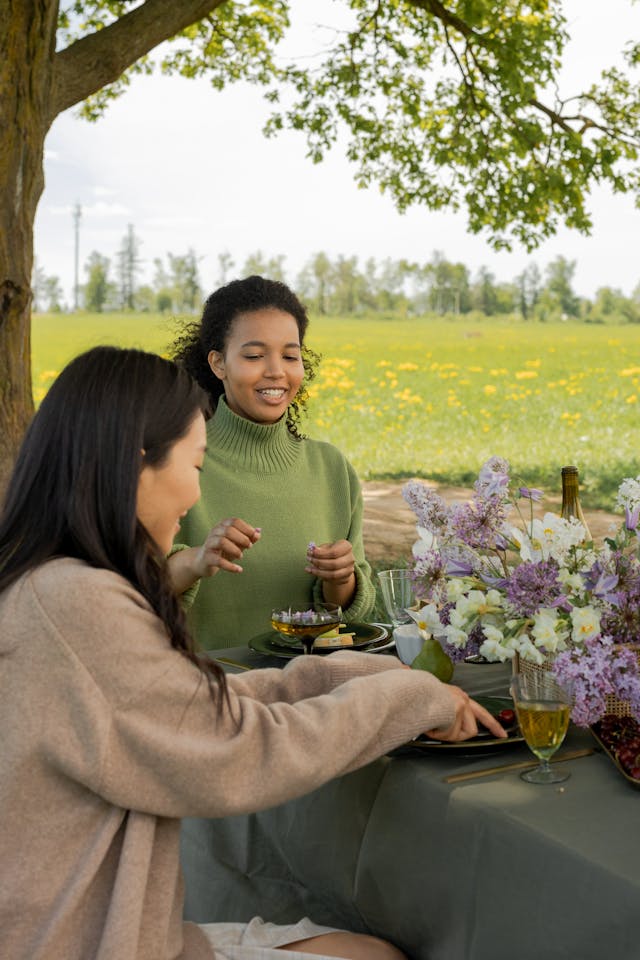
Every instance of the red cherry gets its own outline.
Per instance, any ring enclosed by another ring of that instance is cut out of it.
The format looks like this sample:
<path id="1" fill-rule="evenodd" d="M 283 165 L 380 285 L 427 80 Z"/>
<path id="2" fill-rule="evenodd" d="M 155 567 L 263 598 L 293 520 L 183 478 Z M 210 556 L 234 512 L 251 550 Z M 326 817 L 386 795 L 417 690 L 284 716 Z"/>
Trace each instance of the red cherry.
<path id="1" fill-rule="evenodd" d="M 515 714 L 514 710 L 506 708 L 502 710 L 497 714 L 497 718 L 500 723 L 504 726 L 509 726 L 514 723 L 515 719 Z"/>

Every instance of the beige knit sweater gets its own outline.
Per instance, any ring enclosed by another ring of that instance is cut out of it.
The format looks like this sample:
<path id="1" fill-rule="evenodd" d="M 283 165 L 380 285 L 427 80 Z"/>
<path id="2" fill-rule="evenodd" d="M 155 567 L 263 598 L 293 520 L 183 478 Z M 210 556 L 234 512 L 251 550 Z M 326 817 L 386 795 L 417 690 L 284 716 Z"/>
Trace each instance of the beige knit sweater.
<path id="1" fill-rule="evenodd" d="M 368 762 L 425 730 L 452 722 L 452 699 L 446 688 L 428 674 L 400 669 L 395 659 L 352 652 L 296 659 L 283 670 L 265 669 L 227 678 L 235 725 L 226 707 L 219 716 L 199 671 L 170 645 L 163 627 L 144 599 L 123 578 L 72 559 L 57 559 L 40 567 L 0 595 L 0 957 L 12 960 L 209 960 L 214 956 L 197 926 L 182 923 L 183 894 L 177 849 L 181 816 L 219 817 L 253 811 L 281 803 Z"/>

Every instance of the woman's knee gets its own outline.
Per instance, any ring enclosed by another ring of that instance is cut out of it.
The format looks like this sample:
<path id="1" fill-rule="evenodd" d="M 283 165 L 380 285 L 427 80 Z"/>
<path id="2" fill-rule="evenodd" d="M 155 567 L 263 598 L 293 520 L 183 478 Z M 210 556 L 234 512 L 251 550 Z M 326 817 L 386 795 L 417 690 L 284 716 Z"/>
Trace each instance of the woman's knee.
<path id="1" fill-rule="evenodd" d="M 404 953 L 387 941 L 370 935 L 345 932 L 336 932 L 293 943 L 280 948 L 282 951 L 290 950 L 304 953 L 324 955 L 339 958 L 343 960 L 409 960 Z"/>

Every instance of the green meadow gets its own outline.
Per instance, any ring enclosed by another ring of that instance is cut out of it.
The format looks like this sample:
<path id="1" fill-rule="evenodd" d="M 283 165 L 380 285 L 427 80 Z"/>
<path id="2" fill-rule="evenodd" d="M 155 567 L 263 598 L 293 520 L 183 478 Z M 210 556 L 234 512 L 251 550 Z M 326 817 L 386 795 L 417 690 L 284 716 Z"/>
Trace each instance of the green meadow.
<path id="1" fill-rule="evenodd" d="M 483 461 L 493 454 L 507 458 L 524 483 L 558 490 L 560 466 L 573 462 L 580 467 L 584 502 L 592 506 L 610 507 L 620 479 L 640 473 L 638 406 L 640 402 L 640 326 L 592 325 L 574 322 L 545 324 L 503 320 L 451 318 L 314 318 L 310 325 L 308 344 L 323 355 L 319 372 L 310 389 L 308 417 L 303 427 L 310 436 L 331 441 L 345 451 L 363 480 L 420 476 L 455 484 L 470 484 Z M 39 402 L 59 369 L 75 354 L 97 343 L 112 343 L 165 352 L 174 337 L 173 321 L 153 315 L 38 315 L 33 322 L 33 376 L 35 400 Z"/>

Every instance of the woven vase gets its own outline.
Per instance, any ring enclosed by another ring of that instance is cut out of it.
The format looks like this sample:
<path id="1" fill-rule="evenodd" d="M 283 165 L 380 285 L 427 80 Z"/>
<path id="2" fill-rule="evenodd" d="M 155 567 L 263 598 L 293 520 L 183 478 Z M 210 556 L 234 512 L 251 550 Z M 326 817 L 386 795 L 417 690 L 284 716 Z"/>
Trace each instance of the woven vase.
<path id="1" fill-rule="evenodd" d="M 513 666 L 513 674 L 520 673 L 526 676 L 535 675 L 542 671 L 547 671 L 551 669 L 554 658 L 548 654 L 543 663 L 539 665 L 530 661 L 521 659 L 517 653 L 512 662 Z M 614 715 L 619 717 L 632 716 L 632 712 L 628 701 L 620 699 L 614 695 L 607 695 L 606 700 L 605 713 Z M 640 644 L 629 645 L 635 652 L 637 658 L 640 664 Z"/>

